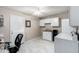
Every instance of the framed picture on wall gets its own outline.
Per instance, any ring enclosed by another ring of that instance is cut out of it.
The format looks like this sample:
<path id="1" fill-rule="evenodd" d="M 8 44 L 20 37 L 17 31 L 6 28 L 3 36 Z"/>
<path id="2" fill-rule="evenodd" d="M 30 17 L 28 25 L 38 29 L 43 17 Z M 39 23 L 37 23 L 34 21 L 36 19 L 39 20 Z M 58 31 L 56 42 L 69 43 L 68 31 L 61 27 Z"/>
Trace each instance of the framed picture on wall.
<path id="1" fill-rule="evenodd" d="M 31 27 L 31 21 L 30 20 L 26 20 L 25 23 L 26 28 L 27 27 Z"/>
<path id="2" fill-rule="evenodd" d="M 4 23 L 4 19 L 3 15 L 0 15 L 0 27 L 3 27 Z"/>

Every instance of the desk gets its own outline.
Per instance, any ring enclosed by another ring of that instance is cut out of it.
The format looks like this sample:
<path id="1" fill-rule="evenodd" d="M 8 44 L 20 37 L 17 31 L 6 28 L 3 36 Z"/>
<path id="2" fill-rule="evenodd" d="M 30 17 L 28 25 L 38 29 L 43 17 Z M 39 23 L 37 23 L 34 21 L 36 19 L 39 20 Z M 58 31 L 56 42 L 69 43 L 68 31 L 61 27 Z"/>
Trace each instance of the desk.
<path id="1" fill-rule="evenodd" d="M 2 46 L 2 48 L 3 46 L 5 50 L 6 49 L 11 46 L 10 45 L 11 42 L 0 42 L 0 43 Z"/>
<path id="2" fill-rule="evenodd" d="M 4 48 L 4 44 L 1 43 L 2 42 L 4 42 L 4 35 L 2 34 L 0 34 L 0 45 L 0 49 L 3 48 Z"/>
<path id="3" fill-rule="evenodd" d="M 9 51 L 8 52 L 9 43 L 12 43 L 10 42 L 0 42 L 0 53 L 8 53 Z"/>
<path id="4" fill-rule="evenodd" d="M 0 34 L 0 53 L 8 53 L 8 50 L 5 48 L 7 48 L 7 44 L 9 44 L 9 42 L 4 42 L 4 35 L 2 34 Z"/>
<path id="5" fill-rule="evenodd" d="M 0 49 L 4 49 L 4 44 L 1 42 L 5 42 L 0 39 Z"/>

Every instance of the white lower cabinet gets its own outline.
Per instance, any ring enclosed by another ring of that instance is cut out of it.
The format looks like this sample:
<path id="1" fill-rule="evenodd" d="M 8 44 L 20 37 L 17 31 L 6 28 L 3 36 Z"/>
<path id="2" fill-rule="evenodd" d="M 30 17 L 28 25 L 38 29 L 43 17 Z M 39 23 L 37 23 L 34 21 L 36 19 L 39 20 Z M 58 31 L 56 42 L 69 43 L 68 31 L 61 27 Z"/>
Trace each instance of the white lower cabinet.
<path id="1" fill-rule="evenodd" d="M 44 41 L 45 40 L 53 41 L 52 40 L 52 32 L 45 31 L 43 32 L 42 33 Z"/>
<path id="2" fill-rule="evenodd" d="M 79 47 L 78 49 L 79 45 L 78 47 L 79 42 L 78 41 L 70 40 L 63 39 L 57 38 L 55 38 L 55 44 L 54 45 L 55 49 L 55 53 L 78 53 L 79 51 Z"/>

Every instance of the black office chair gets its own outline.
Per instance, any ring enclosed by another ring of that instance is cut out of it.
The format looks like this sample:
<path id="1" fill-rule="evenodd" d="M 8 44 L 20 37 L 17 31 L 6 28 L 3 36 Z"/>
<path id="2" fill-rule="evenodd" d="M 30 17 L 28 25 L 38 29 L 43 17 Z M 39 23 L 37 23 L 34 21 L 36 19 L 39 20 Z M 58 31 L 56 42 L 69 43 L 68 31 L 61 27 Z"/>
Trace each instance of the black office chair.
<path id="1" fill-rule="evenodd" d="M 17 50 L 18 52 L 21 45 L 21 43 L 23 36 L 23 34 L 18 34 L 15 40 L 15 46 L 14 47 L 10 47 L 10 43 L 8 49 L 10 53 L 17 53 Z"/>

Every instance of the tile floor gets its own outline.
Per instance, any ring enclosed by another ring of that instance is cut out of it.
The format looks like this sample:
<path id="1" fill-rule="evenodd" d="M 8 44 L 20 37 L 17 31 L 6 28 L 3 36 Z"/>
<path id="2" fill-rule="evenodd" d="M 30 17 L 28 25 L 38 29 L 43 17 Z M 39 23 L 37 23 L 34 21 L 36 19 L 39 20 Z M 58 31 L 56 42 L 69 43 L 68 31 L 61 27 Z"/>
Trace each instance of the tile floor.
<path id="1" fill-rule="evenodd" d="M 27 41 L 23 44 L 22 44 L 20 49 L 18 53 L 54 53 L 54 43 L 50 41 L 43 40 L 40 38 L 35 38 Z"/>

